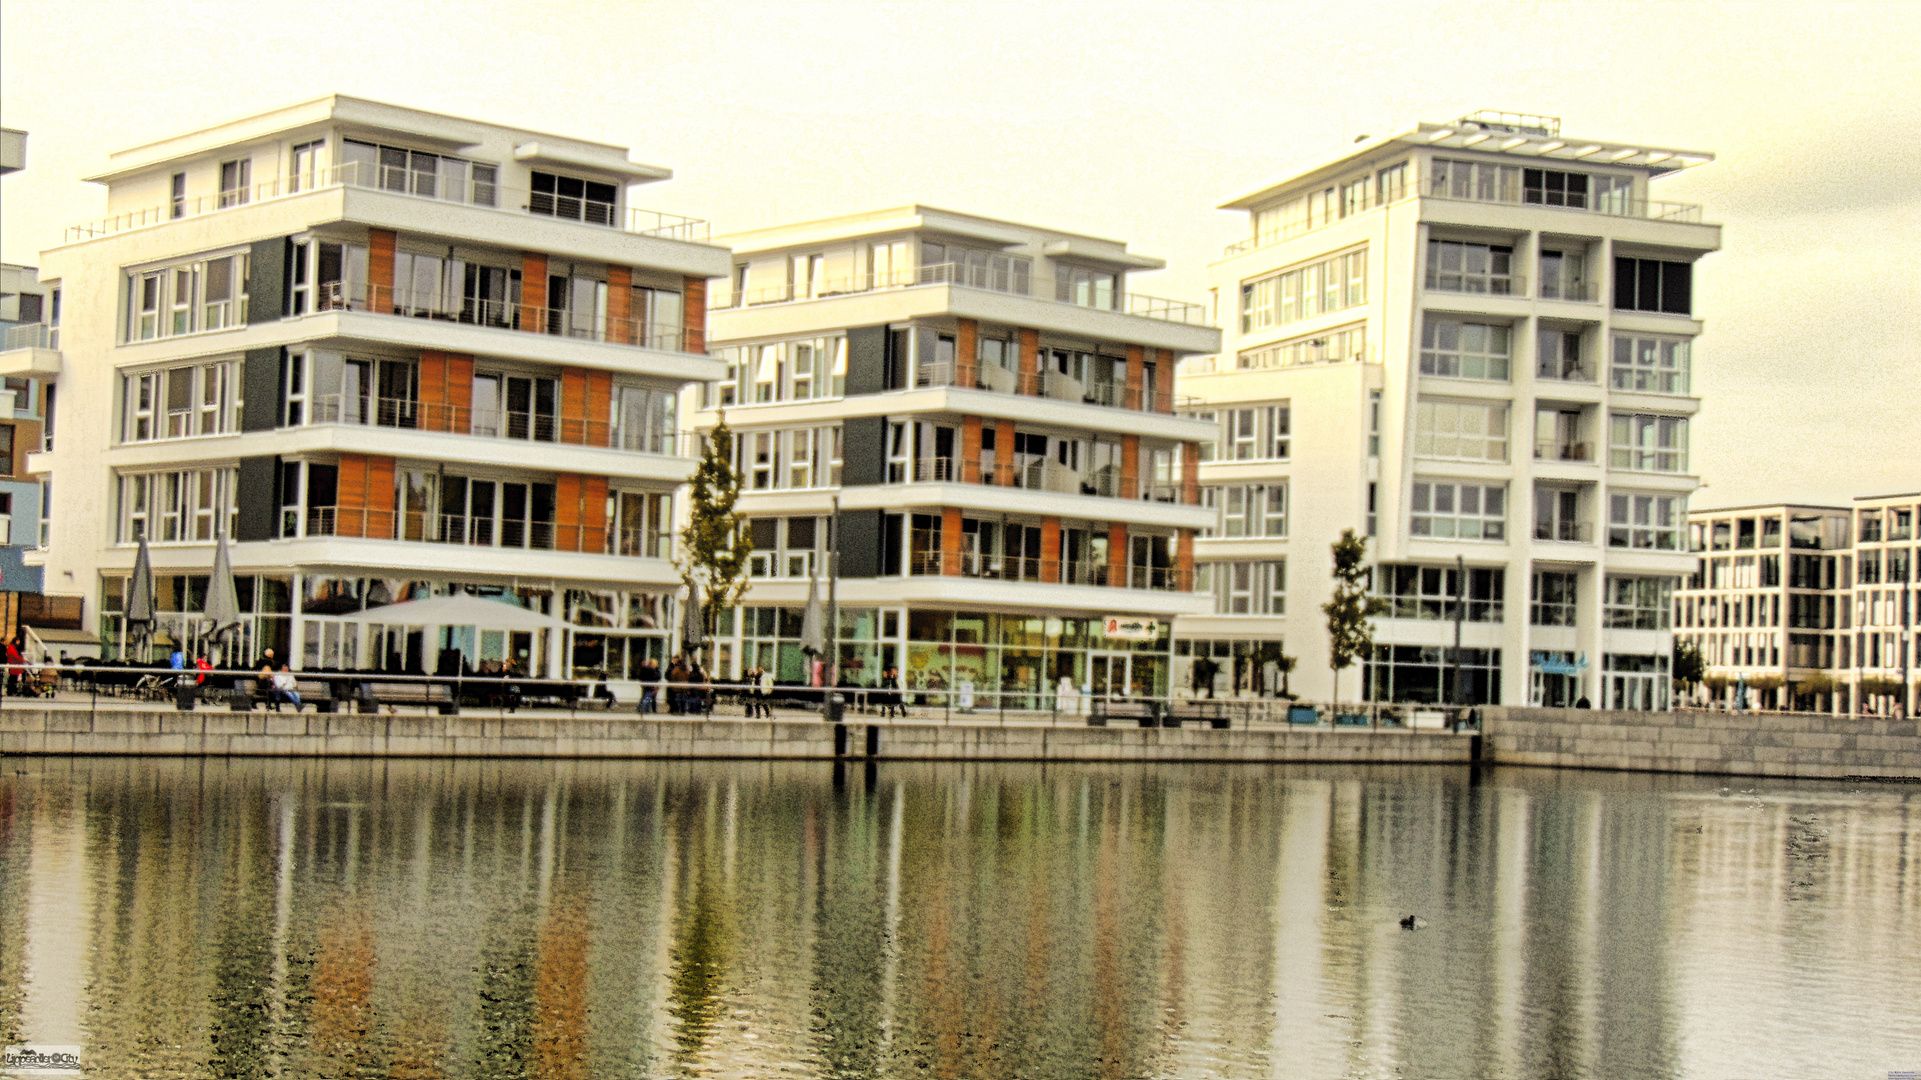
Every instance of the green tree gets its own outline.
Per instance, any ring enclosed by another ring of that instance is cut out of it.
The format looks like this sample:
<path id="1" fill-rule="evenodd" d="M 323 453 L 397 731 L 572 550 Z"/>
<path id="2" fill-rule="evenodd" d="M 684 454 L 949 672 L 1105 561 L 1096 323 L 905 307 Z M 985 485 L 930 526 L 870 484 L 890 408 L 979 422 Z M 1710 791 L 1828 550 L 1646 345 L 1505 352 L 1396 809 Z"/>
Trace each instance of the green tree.
<path id="1" fill-rule="evenodd" d="M 1385 600 L 1370 593 L 1368 583 L 1370 572 L 1366 562 L 1367 541 L 1349 528 L 1331 546 L 1333 561 L 1332 575 L 1336 582 L 1333 598 L 1323 606 L 1330 638 L 1330 665 L 1334 679 L 1334 697 L 1337 702 L 1339 672 L 1370 653 L 1373 647 L 1373 627 L 1370 619 L 1389 610 Z"/>
<path id="2" fill-rule="evenodd" d="M 1706 670 L 1704 658 L 1697 644 L 1676 637 L 1673 642 L 1671 666 L 1671 677 L 1675 685 L 1684 692 L 1689 692 L 1705 678 Z"/>
<path id="3" fill-rule="evenodd" d="M 749 562 L 753 548 L 737 506 L 743 482 L 742 472 L 733 465 L 734 441 L 722 410 L 715 428 L 703 441 L 700 462 L 691 482 L 689 523 L 681 532 L 677 563 L 683 582 L 700 594 L 699 610 L 687 615 L 701 619 L 703 641 L 717 624 L 718 612 L 737 605 L 749 589 Z"/>

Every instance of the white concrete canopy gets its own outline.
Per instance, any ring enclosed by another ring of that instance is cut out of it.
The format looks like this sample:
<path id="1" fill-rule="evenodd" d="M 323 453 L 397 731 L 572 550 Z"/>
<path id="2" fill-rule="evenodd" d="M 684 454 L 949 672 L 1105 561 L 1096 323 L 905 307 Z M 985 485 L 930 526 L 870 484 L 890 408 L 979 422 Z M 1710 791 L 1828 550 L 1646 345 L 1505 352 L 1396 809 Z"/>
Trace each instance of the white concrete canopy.
<path id="1" fill-rule="evenodd" d="M 564 620 L 520 606 L 468 595 L 458 595 L 406 602 L 369 609 L 346 617 L 346 621 L 412 626 L 474 626 L 485 629 L 513 630 L 572 629 Z"/>

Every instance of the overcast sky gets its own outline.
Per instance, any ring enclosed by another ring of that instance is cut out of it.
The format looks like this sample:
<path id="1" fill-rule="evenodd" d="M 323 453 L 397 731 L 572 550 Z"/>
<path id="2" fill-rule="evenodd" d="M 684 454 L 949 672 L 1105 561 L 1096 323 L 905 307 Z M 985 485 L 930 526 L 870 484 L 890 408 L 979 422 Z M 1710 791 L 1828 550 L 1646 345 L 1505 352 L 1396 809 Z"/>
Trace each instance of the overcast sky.
<path id="1" fill-rule="evenodd" d="M 30 132 L 29 167 L 0 188 L 0 259 L 29 264 L 71 224 L 104 215 L 104 190 L 80 183 L 115 149 L 334 91 L 633 147 L 636 159 L 676 169 L 676 179 L 638 192 L 636 204 L 709 219 L 722 232 L 916 202 L 1118 238 L 1170 267 L 1135 279 L 1140 292 L 1204 301 L 1207 266 L 1247 225 L 1214 205 L 1282 176 L 1292 162 L 1370 135 L 1487 108 L 1562 116 L 1567 134 L 1715 152 L 1718 161 L 1657 183 L 1655 198 L 1705 204 L 1707 220 L 1724 223 L 1724 250 L 1704 260 L 1695 280 L 1707 334 L 1696 350 L 1696 386 L 1705 403 L 1693 437 L 1701 507 L 1784 500 L 1844 503 L 1854 496 L 1921 488 L 1921 4 L 1079 4 L 537 3 L 261 3 L 8 0 L 0 6 L 0 120 Z"/>

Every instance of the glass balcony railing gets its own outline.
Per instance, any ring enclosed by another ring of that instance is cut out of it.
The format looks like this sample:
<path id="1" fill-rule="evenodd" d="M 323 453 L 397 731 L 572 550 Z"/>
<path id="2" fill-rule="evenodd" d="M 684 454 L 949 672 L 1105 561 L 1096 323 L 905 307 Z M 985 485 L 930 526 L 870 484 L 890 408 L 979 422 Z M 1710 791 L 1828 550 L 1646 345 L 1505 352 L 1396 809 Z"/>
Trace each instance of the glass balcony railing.
<path id="1" fill-rule="evenodd" d="M 481 438 L 564 444 L 667 456 L 691 457 L 699 452 L 701 436 L 694 432 L 649 433 L 628 430 L 614 423 L 536 412 L 361 395 L 332 394 L 314 397 L 304 422 L 309 425 L 352 425 L 456 434 Z"/>
<path id="2" fill-rule="evenodd" d="M 1534 531 L 1534 539 L 1538 541 L 1587 544 L 1593 542 L 1593 525 L 1588 522 L 1562 520 L 1536 521 Z"/>
<path id="3" fill-rule="evenodd" d="M 281 515 L 281 538 L 320 537 L 370 539 L 450 545 L 666 559 L 672 557 L 672 534 L 659 530 L 622 527 L 611 524 L 559 525 L 555 522 L 407 511 L 347 509 L 336 507 L 308 507 L 303 514 L 299 508 L 287 508 Z"/>
<path id="4" fill-rule="evenodd" d="M 5 327 L 4 340 L 0 342 L 0 350 L 9 350 L 30 348 L 59 349 L 59 328 L 42 323 L 33 323 Z"/>
<path id="5" fill-rule="evenodd" d="M 1208 325 L 1205 306 L 1128 292 L 1105 294 L 1106 303 L 1097 304 L 1091 296 L 1085 304 L 1079 291 L 1069 289 L 1065 299 L 1056 282 L 1039 282 L 1030 274 L 1021 270 L 956 263 L 942 263 L 905 271 L 759 287 L 737 292 L 716 289 L 710 298 L 710 309 L 744 308 L 807 301 L 886 290 L 939 286 L 953 286 L 1027 297 L 1049 303 L 1111 311 L 1119 314 L 1198 326 Z"/>
<path id="6" fill-rule="evenodd" d="M 366 163 L 349 163 L 203 196 L 179 199 L 67 228 L 66 243 L 74 242 L 332 188 L 359 187 L 415 198 L 454 203 L 516 215 L 536 215 L 639 235 L 701 244 L 710 240 L 710 224 L 700 219 L 510 187 L 478 178 L 452 184 L 432 175 Z"/>

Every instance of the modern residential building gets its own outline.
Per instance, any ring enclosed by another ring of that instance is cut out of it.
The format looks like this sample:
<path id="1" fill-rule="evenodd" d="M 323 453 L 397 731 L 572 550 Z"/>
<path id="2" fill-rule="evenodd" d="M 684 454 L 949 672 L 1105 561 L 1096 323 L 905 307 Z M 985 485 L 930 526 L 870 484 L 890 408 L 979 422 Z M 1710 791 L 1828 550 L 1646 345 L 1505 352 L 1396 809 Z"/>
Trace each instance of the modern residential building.
<path id="1" fill-rule="evenodd" d="M 271 648 L 300 666 L 434 667 L 457 648 L 465 661 L 511 660 L 533 675 L 606 668 L 615 677 L 664 648 L 678 576 L 671 563 L 673 493 L 693 467 L 677 434 L 680 389 L 721 373 L 705 349 L 705 283 L 732 265 L 698 221 L 642 211 L 629 203 L 633 188 L 672 174 L 631 160 L 626 149 L 334 95 L 116 152 L 104 172 L 109 218 L 70 231 L 67 244 L 44 253 L 41 272 L 63 288 L 62 332 L 50 359 L 36 354 L 28 374 L 57 392 L 58 437 L 28 467 L 53 483 L 51 541 L 34 555 L 52 592 L 80 597 L 109 654 L 123 649 L 129 575 L 142 537 L 151 544 L 161 642 L 202 646 L 200 612 L 218 534 L 228 534 L 244 617 L 236 656 Z"/>
<path id="2" fill-rule="evenodd" d="M 1849 712 L 1892 701 L 1912 708 L 1917 622 L 1916 518 L 1921 512 L 1921 492 L 1856 498 L 1852 507 L 1781 504 L 1698 511 L 1690 513 L 1690 550 L 1696 553 L 1696 566 L 1675 598 L 1675 634 L 1699 648 L 1709 676 L 1725 680 L 1719 692 L 1730 699 L 1752 686 L 1746 703 L 1760 707 L 1792 707 Z"/>
<path id="3" fill-rule="evenodd" d="M 732 279 L 711 314 L 713 340 L 728 373 L 701 391 L 696 426 L 709 432 L 723 412 L 737 439 L 755 550 L 752 587 L 739 618 L 720 626 L 723 675 L 760 663 L 786 682 L 806 677 L 797 638 L 811 574 L 826 577 L 825 552 L 838 546 L 843 672 L 851 682 L 871 686 L 885 667 L 899 665 L 909 691 L 971 688 L 982 707 L 1048 708 L 1063 678 L 1092 694 L 1167 692 L 1170 621 L 1206 606 L 1192 590 L 1193 541 L 1216 517 L 1199 504 L 1196 448 L 1212 427 L 1174 414 L 1173 371 L 1180 358 L 1219 348 L 1203 308 L 1134 294 L 1127 275 L 1163 266 L 1112 241 L 917 205 L 725 237 L 736 252 Z"/>
<path id="4" fill-rule="evenodd" d="M 1180 619 L 1177 651 L 1252 654 L 1260 642 L 1279 642 L 1299 663 L 1291 689 L 1312 698 L 1603 705 L 1667 707 L 1672 583 L 1692 568 L 1682 539 L 1688 495 L 1697 485 L 1688 450 L 1695 338 L 1694 263 L 1720 245 L 1720 227 L 1702 222 L 1700 207 L 1655 201 L 1650 184 L 1712 155 L 1564 134 L 1556 118 L 1485 112 L 1363 140 L 1223 207 L 1249 214 L 1250 230 L 1212 269 L 1226 324 L 1223 352 L 1187 363 L 1179 383 L 1192 415 L 1218 428 L 1200 480 L 1221 521 L 1197 548 L 1216 601 L 1214 614 Z M 1335 683 L 1321 606 L 1332 593 L 1330 544 L 1347 528 L 1369 537 L 1375 590 L 1389 603 L 1371 660 Z M 1222 665 L 1225 676 L 1253 682 L 1252 665 Z"/>
<path id="5" fill-rule="evenodd" d="M 49 358 L 48 346 L 56 347 L 60 297 L 58 289 L 42 283 L 35 267 L 0 262 L 0 402 L 0 636 L 12 641 L 22 621 L 21 596 L 39 594 L 41 587 L 40 569 L 25 564 L 25 554 L 40 545 L 43 484 L 26 471 L 26 454 L 41 449 L 47 402 L 40 384 L 30 376 L 35 363 Z M 0 176 L 26 168 L 26 133 L 13 130 L 0 131 Z M 39 616 L 37 601 L 29 600 L 25 614 L 29 619 Z"/>

